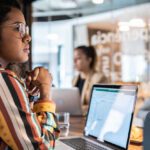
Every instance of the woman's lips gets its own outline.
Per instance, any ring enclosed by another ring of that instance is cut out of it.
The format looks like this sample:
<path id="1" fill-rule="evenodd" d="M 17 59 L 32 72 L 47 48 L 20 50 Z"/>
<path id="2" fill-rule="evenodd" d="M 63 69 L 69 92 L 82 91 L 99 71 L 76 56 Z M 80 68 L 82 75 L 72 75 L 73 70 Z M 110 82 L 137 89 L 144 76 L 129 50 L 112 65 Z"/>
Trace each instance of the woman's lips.
<path id="1" fill-rule="evenodd" d="M 29 54 L 30 52 L 29 48 L 31 47 L 28 46 L 24 48 L 23 51 Z"/>

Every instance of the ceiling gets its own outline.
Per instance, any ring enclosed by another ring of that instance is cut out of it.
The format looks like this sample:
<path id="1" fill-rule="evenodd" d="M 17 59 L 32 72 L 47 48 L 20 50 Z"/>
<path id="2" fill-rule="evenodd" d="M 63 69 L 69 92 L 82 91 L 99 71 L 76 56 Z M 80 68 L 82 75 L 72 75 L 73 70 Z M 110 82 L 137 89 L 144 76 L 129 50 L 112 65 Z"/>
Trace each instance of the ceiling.
<path id="1" fill-rule="evenodd" d="M 33 10 L 33 17 L 38 17 L 51 16 L 55 16 L 64 15 L 71 16 L 71 18 L 72 18 L 76 17 L 93 13 L 98 11 L 100 6 L 104 3 L 105 4 L 109 2 L 111 2 L 111 0 L 36 0 L 32 2 Z M 99 1 L 102 3 L 98 4 L 93 3 L 93 1 L 94 1 Z"/>
<path id="2" fill-rule="evenodd" d="M 98 12 L 107 6 L 108 9 L 108 6 L 114 8 L 110 5 L 114 4 L 119 5 L 119 3 L 121 8 L 120 0 L 96 0 L 99 1 L 103 1 L 103 3 L 95 5 L 92 1 L 94 0 L 31 0 L 33 1 L 32 5 L 33 9 L 33 13 L 32 16 L 34 17 L 41 18 L 50 19 L 47 17 L 51 17 L 50 20 L 53 21 L 57 20 L 70 19 L 83 16 L 88 16 L 92 14 L 97 14 L 101 12 Z M 138 16 L 145 19 L 150 18 L 150 3 L 146 3 L 146 4 L 135 6 L 135 8 L 131 10 L 133 11 L 129 11 L 128 6 L 126 12 L 124 11 L 119 12 L 119 13 L 115 15 L 114 14 L 112 19 L 116 18 L 116 20 L 121 17 L 121 18 L 125 19 L 129 19 L 126 17 L 131 17 L 131 16 L 135 17 Z M 100 24 L 96 26 L 91 24 L 90 26 L 94 26 L 95 28 L 98 26 L 102 26 L 108 28 L 112 28 L 117 25 L 113 22 L 114 23 L 111 23 L 111 19 L 109 17 L 110 23 L 109 25 L 101 24 Z M 129 3 L 129 2 L 133 0 L 125 0 L 124 2 L 125 4 L 125 1 Z M 110 8 L 109 12 L 111 13 L 112 11 Z M 62 16 L 66 16 L 67 17 L 62 17 Z M 54 19 L 51 18 L 53 17 Z M 141 0 L 137 0 L 139 1 Z"/>
<path id="3" fill-rule="evenodd" d="M 38 0 L 34 2 L 33 3 L 33 7 L 35 11 L 44 11 L 57 10 L 72 9 L 79 8 L 83 8 L 88 6 L 95 5 L 92 2 L 92 0 Z"/>
<path id="4" fill-rule="evenodd" d="M 98 19 L 98 15 L 97 18 L 96 16 L 97 20 L 95 20 L 91 23 L 87 23 L 89 29 L 90 28 L 95 29 L 99 29 L 108 31 L 112 31 L 115 30 L 118 25 L 118 22 L 127 22 L 134 18 L 138 18 L 143 19 L 146 23 L 150 25 L 150 2 L 149 4 L 145 4 L 132 7 L 126 8 L 112 12 L 108 13 L 104 15 L 105 14 L 101 14 L 101 17 L 99 17 L 103 19 Z"/>

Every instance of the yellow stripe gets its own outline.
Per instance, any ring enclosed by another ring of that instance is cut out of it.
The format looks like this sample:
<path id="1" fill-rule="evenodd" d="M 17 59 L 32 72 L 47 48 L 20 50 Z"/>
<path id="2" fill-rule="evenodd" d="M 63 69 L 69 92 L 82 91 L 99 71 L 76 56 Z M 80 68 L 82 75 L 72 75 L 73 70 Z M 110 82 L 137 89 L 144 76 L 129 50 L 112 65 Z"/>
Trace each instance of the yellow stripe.
<path id="1" fill-rule="evenodd" d="M 50 112 L 54 113 L 56 108 L 55 104 L 47 102 L 42 102 L 44 103 L 36 103 L 33 108 L 33 111 L 37 113 L 42 112 Z"/>
<path id="2" fill-rule="evenodd" d="M 19 149 L 16 144 L 10 131 L 8 127 L 7 122 L 6 122 L 4 117 L 3 116 L 1 110 L 0 112 L 0 136 L 5 143 L 14 150 L 19 150 Z"/>

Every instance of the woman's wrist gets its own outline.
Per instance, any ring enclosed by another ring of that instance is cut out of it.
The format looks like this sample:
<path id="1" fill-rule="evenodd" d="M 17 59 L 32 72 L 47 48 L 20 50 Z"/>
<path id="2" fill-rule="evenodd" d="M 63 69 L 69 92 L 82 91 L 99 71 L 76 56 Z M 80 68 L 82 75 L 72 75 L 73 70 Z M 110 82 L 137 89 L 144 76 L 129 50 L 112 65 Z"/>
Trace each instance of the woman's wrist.
<path id="1" fill-rule="evenodd" d="M 50 88 L 51 90 L 51 85 L 49 84 L 44 84 L 46 83 L 42 84 L 41 84 L 39 88 L 40 90 L 40 99 L 45 99 L 50 100 L 51 99 Z"/>

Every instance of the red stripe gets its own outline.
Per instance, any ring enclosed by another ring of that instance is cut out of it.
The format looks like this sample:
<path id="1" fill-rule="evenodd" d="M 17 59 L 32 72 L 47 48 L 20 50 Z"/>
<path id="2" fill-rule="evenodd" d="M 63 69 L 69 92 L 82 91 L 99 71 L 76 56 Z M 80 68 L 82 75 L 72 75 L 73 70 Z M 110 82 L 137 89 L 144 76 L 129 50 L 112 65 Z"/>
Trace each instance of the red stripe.
<path id="1" fill-rule="evenodd" d="M 37 137 L 39 137 L 37 131 L 36 127 L 35 126 L 32 121 L 31 116 L 31 114 L 27 112 L 27 110 L 25 100 L 23 96 L 22 92 L 20 88 L 14 79 L 10 78 L 11 82 L 12 82 L 13 86 L 14 87 L 17 94 L 22 108 L 20 109 L 24 109 L 22 110 L 26 113 L 26 117 L 28 121 L 29 126 L 31 127 L 33 137 L 37 142 Z M 37 119 L 36 118 L 36 122 L 39 128 L 41 128 Z M 39 139 L 38 141 L 40 141 Z"/>
<path id="2" fill-rule="evenodd" d="M 26 113 L 27 111 L 27 109 L 25 101 L 21 90 L 14 79 L 15 78 L 13 78 L 9 76 L 8 76 L 16 92 L 20 102 L 22 108 Z M 25 92 L 25 94 L 26 94 L 26 93 Z"/>
<path id="3" fill-rule="evenodd" d="M 32 130 L 32 133 L 33 137 L 35 140 L 36 141 L 39 143 L 40 148 L 45 150 L 48 148 L 46 148 L 44 143 L 42 141 L 44 140 L 40 137 L 39 136 L 37 131 L 37 127 L 36 129 L 35 124 L 34 125 L 31 118 L 31 114 L 30 114 L 26 112 L 26 117 L 28 121 L 28 123 L 30 126 Z M 14 79 L 10 78 L 11 82 L 12 82 L 13 86 L 15 89 L 15 90 L 17 93 L 20 103 L 22 107 L 22 108 L 26 107 L 25 99 L 24 100 L 23 94 L 21 94 L 22 92 L 20 88 L 16 82 L 15 83 Z M 36 123 L 38 124 L 36 124 L 40 129 L 41 127 L 38 120 L 37 121 L 37 117 L 34 118 Z M 27 110 L 26 108 L 24 109 Z"/>
<path id="4" fill-rule="evenodd" d="M 22 108 L 24 112 L 25 110 L 26 114 L 26 118 L 32 130 L 32 135 L 33 133 L 34 139 L 39 143 L 39 147 L 41 150 L 45 149 L 43 150 L 46 150 L 48 149 L 47 145 L 48 146 L 47 144 L 45 145 L 42 138 L 38 136 L 36 128 L 31 119 L 31 114 L 26 112 L 27 111 L 27 108 L 24 97 L 20 88 L 17 83 L 12 76 L 8 76 L 14 88 L 17 93 L 21 107 L 21 110 Z M 19 149 L 23 149 L 23 148 L 18 138 L 14 128 L 13 129 L 13 125 L 9 115 L 8 114 L 7 110 L 6 110 L 4 105 L 2 104 L 0 106 L 0 107 L 5 118 L 7 123 L 8 123 L 8 127 L 11 128 L 11 134 L 12 134 L 15 141 Z M 40 127 L 39 123 L 36 117 L 34 119 L 36 120 L 37 124 Z M 51 101 L 45 100 L 43 101 L 46 102 L 50 102 L 51 104 Z M 2 102 L 1 100 L 0 103 L 2 103 Z"/>
<path id="5" fill-rule="evenodd" d="M 1 138 L 0 141 L 0 150 L 6 150 L 4 149 L 8 147 L 8 146 L 4 141 L 3 142 Z"/>
<path id="6" fill-rule="evenodd" d="M 5 108 L 5 104 L 4 106 L 1 96 L 0 99 L 0 109 L 4 117 L 6 122 L 7 122 L 8 127 L 11 132 L 12 133 L 10 133 L 16 143 L 17 146 L 20 150 L 23 149 L 22 144 L 21 144 L 19 139 L 15 131 L 14 127 L 12 123 L 12 121 L 6 109 Z"/>

